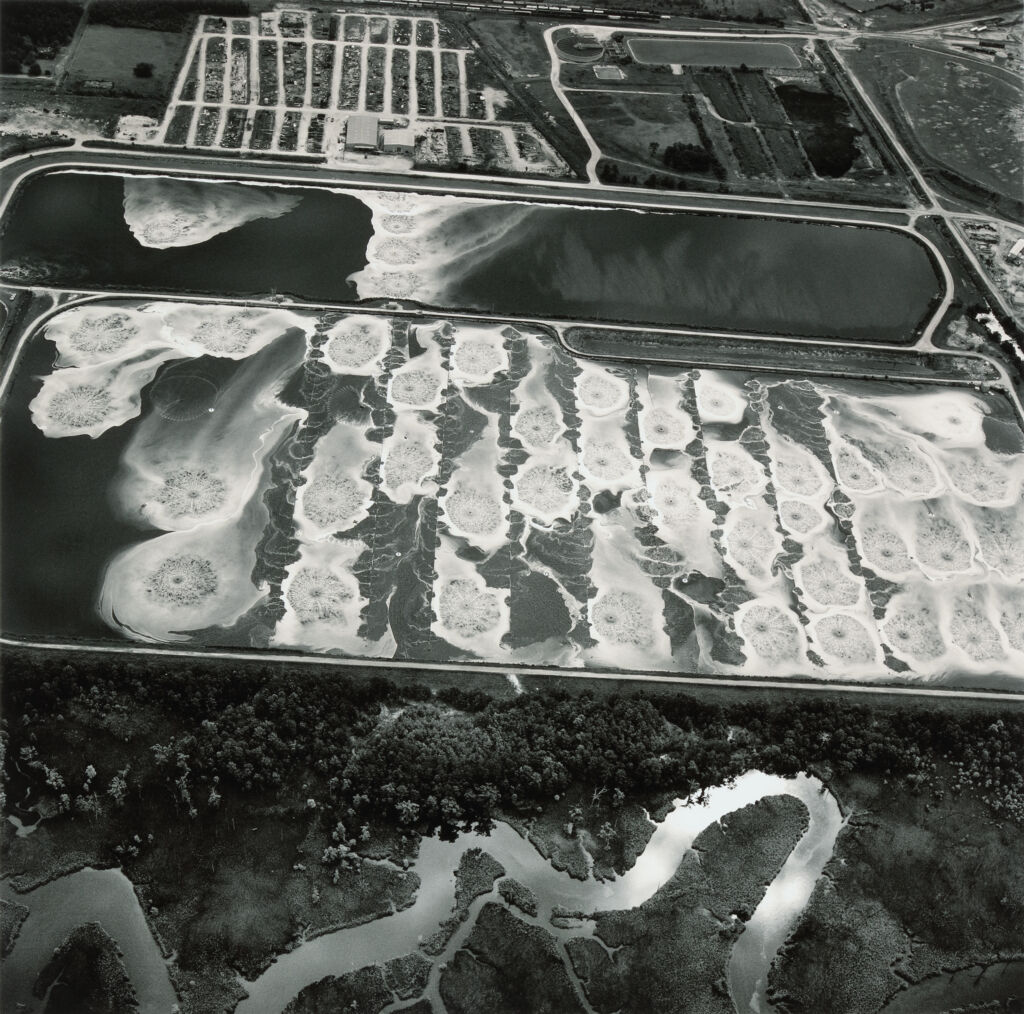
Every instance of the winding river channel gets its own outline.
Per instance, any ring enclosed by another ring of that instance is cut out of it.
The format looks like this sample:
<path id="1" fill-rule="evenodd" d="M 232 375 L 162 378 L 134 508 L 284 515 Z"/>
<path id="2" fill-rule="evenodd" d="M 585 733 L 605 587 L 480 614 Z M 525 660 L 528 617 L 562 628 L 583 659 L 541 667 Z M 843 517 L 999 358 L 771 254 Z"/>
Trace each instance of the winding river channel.
<path id="1" fill-rule="evenodd" d="M 684 805 L 682 799 L 657 827 L 643 853 L 628 873 L 611 881 L 577 880 L 557 870 L 510 826 L 499 822 L 491 835 L 463 834 L 453 842 L 425 838 L 412 870 L 422 881 L 414 905 L 389 917 L 319 936 L 280 956 L 257 980 L 241 982 L 250 995 L 237 1009 L 237 1014 L 269 1014 L 283 1009 L 304 987 L 328 975 L 336 975 L 411 953 L 451 914 L 458 863 L 465 850 L 479 846 L 500 862 L 507 874 L 530 888 L 539 900 L 538 918 L 528 920 L 554 934 L 563 945 L 573 936 L 592 934 L 593 924 L 585 919 L 562 929 L 550 923 L 554 907 L 591 912 L 633 908 L 642 904 L 670 879 L 698 833 L 730 812 L 770 795 L 793 794 L 806 805 L 810 816 L 807 831 L 787 860 L 734 947 L 728 970 L 729 987 L 738 1012 L 768 1010 L 764 995 L 768 967 L 805 905 L 832 851 L 843 820 L 837 802 L 817 779 L 803 775 L 787 779 L 751 770 L 729 785 L 707 791 L 703 804 Z M 149 930 L 130 882 L 118 871 L 85 869 L 20 896 L 4 881 L 1 896 L 28 906 L 30 913 L 4 970 L 3 1009 L 33 1009 L 32 983 L 47 958 L 77 924 L 99 921 L 121 949 L 144 1014 L 167 1014 L 175 1000 L 164 960 Z M 479 910 L 494 894 L 476 898 L 465 921 L 435 962 L 427 992 L 437 1004 L 439 969 L 464 944 Z"/>

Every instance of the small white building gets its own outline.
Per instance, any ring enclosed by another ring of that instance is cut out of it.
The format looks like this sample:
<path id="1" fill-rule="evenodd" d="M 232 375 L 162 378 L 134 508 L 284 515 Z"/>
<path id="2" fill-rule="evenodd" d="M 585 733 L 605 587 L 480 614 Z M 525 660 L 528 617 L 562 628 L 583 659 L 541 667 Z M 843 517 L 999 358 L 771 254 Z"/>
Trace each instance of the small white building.
<path id="1" fill-rule="evenodd" d="M 1008 259 L 1019 259 L 1024 253 L 1024 238 L 1019 238 L 1011 247 L 1007 255 Z"/>
<path id="2" fill-rule="evenodd" d="M 381 148 L 384 153 L 389 154 L 410 155 L 414 154 L 416 140 L 414 131 L 410 128 L 388 129 L 382 132 Z"/>

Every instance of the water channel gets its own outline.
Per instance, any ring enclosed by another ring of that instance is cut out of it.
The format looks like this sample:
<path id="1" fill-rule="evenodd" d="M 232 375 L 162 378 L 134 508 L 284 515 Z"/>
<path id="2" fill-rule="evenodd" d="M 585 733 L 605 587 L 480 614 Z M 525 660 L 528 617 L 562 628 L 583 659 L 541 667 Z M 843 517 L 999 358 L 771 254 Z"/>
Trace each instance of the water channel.
<path id="1" fill-rule="evenodd" d="M 250 995 L 237 1009 L 237 1014 L 266 1014 L 283 1009 L 304 987 L 328 975 L 336 975 L 411 953 L 451 914 L 458 863 L 465 850 L 479 846 L 500 862 L 508 874 L 530 888 L 539 900 L 538 918 L 530 920 L 565 941 L 574 936 L 591 933 L 594 926 L 586 921 L 569 929 L 553 927 L 549 919 L 555 906 L 588 913 L 640 906 L 671 878 L 688 847 L 703 829 L 735 810 L 772 794 L 793 794 L 808 807 L 809 828 L 780 871 L 734 947 L 727 972 L 730 990 L 739 1012 L 767 1010 L 763 999 L 768 966 L 806 904 L 844 822 L 834 797 L 813 777 L 782 778 L 751 770 L 730 785 L 709 790 L 703 804 L 684 805 L 680 802 L 657 827 L 633 869 L 612 881 L 578 881 L 552 867 L 533 846 L 506 824 L 498 823 L 490 837 L 466 833 L 453 842 L 424 839 L 412 870 L 422 882 L 413 906 L 385 918 L 311 939 L 278 958 L 256 981 L 241 983 Z M 3 1004 L 6 1011 L 20 1002 L 32 1009 L 31 984 L 48 957 L 74 927 L 88 921 L 99 921 L 121 949 L 144 1014 L 167 1014 L 174 999 L 165 964 L 147 927 L 131 884 L 119 871 L 85 869 L 21 896 L 3 882 L 2 897 L 23 903 L 31 910 L 4 970 Z M 461 947 L 480 909 L 493 895 L 476 899 L 467 919 L 436 962 L 428 991 L 437 999 L 438 968 Z"/>

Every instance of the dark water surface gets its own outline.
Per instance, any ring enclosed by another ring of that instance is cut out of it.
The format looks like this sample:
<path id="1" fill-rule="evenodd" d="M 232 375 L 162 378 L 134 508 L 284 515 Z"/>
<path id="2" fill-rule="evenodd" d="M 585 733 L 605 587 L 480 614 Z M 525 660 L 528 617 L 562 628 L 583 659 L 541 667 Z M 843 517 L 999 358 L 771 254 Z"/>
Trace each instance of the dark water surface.
<path id="1" fill-rule="evenodd" d="M 20 190 L 8 214 L 2 238 L 4 262 L 37 257 L 51 265 L 53 282 L 66 286 L 146 292 L 183 292 L 250 295 L 276 292 L 345 302 L 355 298 L 355 289 L 345 278 L 365 265 L 365 246 L 372 233 L 369 210 L 355 199 L 314 189 L 296 191 L 303 196 L 295 210 L 276 219 L 257 219 L 196 245 L 159 249 L 142 246 L 125 224 L 124 179 L 116 174 L 48 173 L 33 179 Z"/>
<path id="2" fill-rule="evenodd" d="M 717 330 L 910 342 L 940 288 L 928 251 L 907 234 L 887 229 L 688 213 L 645 213 L 498 202 L 480 205 L 455 203 L 418 242 L 422 262 L 408 267 L 423 278 L 419 299 L 434 305 L 506 315 L 633 322 Z M 357 294 L 347 276 L 363 267 L 372 230 L 368 208 L 354 196 L 313 189 L 289 190 L 303 196 L 294 210 L 278 218 L 253 221 L 197 245 L 160 250 L 140 246 L 124 223 L 123 178 L 113 174 L 49 173 L 27 182 L 8 215 L 2 242 L 6 261 L 40 260 L 48 264 L 49 280 L 64 287 L 252 295 L 277 291 L 313 301 L 352 302 Z"/>
<path id="3" fill-rule="evenodd" d="M 111 640 L 111 631 L 94 608 L 107 562 L 119 550 L 152 537 L 156 530 L 125 521 L 109 493 L 138 420 L 114 427 L 94 439 L 84 436 L 49 439 L 33 423 L 28 406 L 40 389 L 42 377 L 50 373 L 56 354 L 53 344 L 38 334 L 25 347 L 3 406 L 3 422 L 0 431 L 0 544 L 3 548 L 0 575 L 0 628 L 4 633 L 26 638 L 41 637 L 100 640 Z M 185 372 L 191 377 L 211 375 L 221 379 L 239 368 L 239 362 L 203 359 L 165 364 L 157 380 Z M 150 412 L 152 384 L 143 394 L 141 416 Z"/>
<path id="4" fill-rule="evenodd" d="M 95 613 L 94 604 L 103 570 L 112 548 L 128 545 L 147 537 L 140 529 L 117 520 L 107 492 L 133 428 L 116 426 L 94 441 L 85 435 L 56 440 L 47 438 L 32 422 L 27 405 L 40 389 L 40 377 L 49 373 L 56 354 L 53 344 L 38 335 L 26 345 L 4 405 L 0 444 L 0 474 L 4 478 L 0 500 L 0 544 L 3 548 L 0 588 L 4 633 L 27 637 L 109 638 L 110 630 Z"/>

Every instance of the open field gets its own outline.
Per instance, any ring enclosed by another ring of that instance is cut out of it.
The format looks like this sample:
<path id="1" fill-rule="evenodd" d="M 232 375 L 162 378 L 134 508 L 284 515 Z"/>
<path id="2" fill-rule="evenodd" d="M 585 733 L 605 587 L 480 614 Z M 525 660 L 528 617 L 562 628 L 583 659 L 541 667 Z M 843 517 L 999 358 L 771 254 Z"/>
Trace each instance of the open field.
<path id="1" fill-rule="evenodd" d="M 670 145 L 676 143 L 695 145 L 700 143 L 700 133 L 690 117 L 686 104 L 678 95 L 618 93 L 611 91 L 571 92 L 572 102 L 606 157 L 649 165 L 652 170 L 664 170 L 665 166 L 659 155 Z"/>
<path id="2" fill-rule="evenodd" d="M 543 36 L 543 30 L 549 26 L 546 22 L 526 19 L 498 18 L 481 18 L 470 22 L 471 31 L 484 41 L 504 64 L 509 75 L 515 79 L 530 78 L 546 78 L 550 72 L 550 62 Z"/>
<path id="3" fill-rule="evenodd" d="M 941 161 L 948 161 L 958 170 L 996 191 L 1018 199 L 1024 187 L 1024 145 L 1021 136 L 1024 89 L 1012 85 L 1007 78 L 948 55 L 926 50 L 918 54 L 919 62 L 912 77 L 897 87 L 898 99 L 908 121 L 924 148 Z"/>
<path id="4" fill-rule="evenodd" d="M 85 29 L 67 66 L 66 87 L 88 91 L 165 98 L 169 95 L 188 42 L 184 34 L 89 24 Z M 137 64 L 151 64 L 152 76 L 140 77 L 134 73 Z"/>
<path id="5" fill-rule="evenodd" d="M 903 42 L 865 39 L 841 52 L 862 84 L 876 100 L 935 186 L 976 205 L 1002 207 L 1010 217 L 1019 217 L 1024 176 L 1020 120 L 1023 91 L 1006 74 L 965 58 Z"/>

